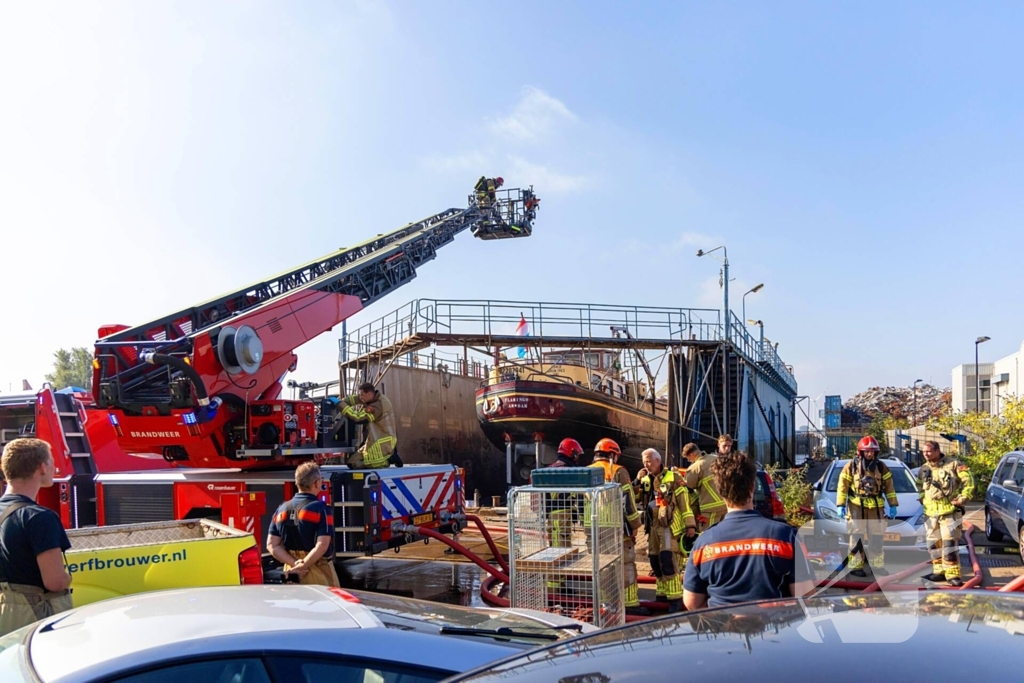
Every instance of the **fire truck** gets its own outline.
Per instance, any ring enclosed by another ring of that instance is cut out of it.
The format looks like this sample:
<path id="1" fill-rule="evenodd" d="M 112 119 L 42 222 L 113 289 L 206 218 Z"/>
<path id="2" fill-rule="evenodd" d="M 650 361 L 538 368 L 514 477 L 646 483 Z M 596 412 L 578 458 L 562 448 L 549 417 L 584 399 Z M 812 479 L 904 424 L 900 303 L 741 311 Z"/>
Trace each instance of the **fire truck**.
<path id="1" fill-rule="evenodd" d="M 236 527 L 257 532 L 267 528 L 271 511 L 293 495 L 292 469 L 303 461 L 339 456 L 356 450 L 359 428 L 339 421 L 337 400 L 288 400 L 282 397 L 283 382 L 298 364 L 295 349 L 413 279 L 418 269 L 465 229 L 483 241 L 530 236 L 538 201 L 532 187 L 503 190 L 492 197 L 470 195 L 467 207 L 449 209 L 238 290 L 142 324 L 102 326 L 94 349 L 92 393 L 47 390 L 21 397 L 22 413 L 11 429 L 49 441 L 54 448 L 59 479 L 50 498 L 40 501 L 58 510 L 67 527 L 213 517 Z M 402 468 L 354 471 L 342 466 L 326 466 L 322 499 L 334 508 L 338 557 L 371 554 L 419 539 L 390 532 L 392 523 L 431 528 L 444 533 L 458 532 L 464 505 L 463 472 L 453 465 L 408 465 Z"/>

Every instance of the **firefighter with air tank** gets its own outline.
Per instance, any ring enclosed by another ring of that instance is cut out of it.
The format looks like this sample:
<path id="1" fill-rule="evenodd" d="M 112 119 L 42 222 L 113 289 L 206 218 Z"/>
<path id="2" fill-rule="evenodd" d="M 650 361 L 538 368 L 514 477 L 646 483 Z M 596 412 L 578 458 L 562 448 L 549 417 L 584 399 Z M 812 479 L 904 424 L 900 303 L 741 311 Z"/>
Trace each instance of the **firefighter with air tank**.
<path id="1" fill-rule="evenodd" d="M 885 507 L 888 502 L 888 518 L 895 518 L 898 504 L 892 474 L 887 465 L 878 458 L 880 449 L 877 440 L 871 436 L 864 436 L 857 445 L 857 456 L 845 465 L 839 478 L 836 502 L 839 517 L 848 519 L 847 526 L 849 531 L 848 564 L 851 575 L 863 578 L 867 576 L 864 569 L 866 560 L 876 577 L 885 575 L 883 539 L 887 527 Z"/>

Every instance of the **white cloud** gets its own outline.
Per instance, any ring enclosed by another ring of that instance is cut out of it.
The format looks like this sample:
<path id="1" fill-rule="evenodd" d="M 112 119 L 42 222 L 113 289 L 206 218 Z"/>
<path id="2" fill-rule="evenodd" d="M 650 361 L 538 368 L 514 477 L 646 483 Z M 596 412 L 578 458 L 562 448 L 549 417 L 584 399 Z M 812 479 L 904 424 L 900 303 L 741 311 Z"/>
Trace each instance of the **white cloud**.
<path id="1" fill-rule="evenodd" d="M 464 172 L 478 172 L 483 169 L 492 167 L 491 156 L 479 151 L 472 151 L 467 153 L 447 156 L 437 156 L 421 159 L 421 165 L 428 170 L 441 173 Z"/>
<path id="2" fill-rule="evenodd" d="M 523 90 L 523 95 L 511 114 L 496 119 L 490 122 L 489 127 L 493 133 L 518 140 L 535 140 L 545 136 L 559 123 L 573 123 L 577 121 L 576 115 L 563 103 L 537 87 L 527 86 Z"/>
<path id="3" fill-rule="evenodd" d="M 572 175 L 560 173 L 547 166 L 532 163 L 520 157 L 509 156 L 511 185 L 515 185 L 519 178 L 523 179 L 520 184 L 533 185 L 541 192 L 550 194 L 559 193 L 567 193 L 586 189 L 593 182 L 590 177 L 583 175 Z"/>

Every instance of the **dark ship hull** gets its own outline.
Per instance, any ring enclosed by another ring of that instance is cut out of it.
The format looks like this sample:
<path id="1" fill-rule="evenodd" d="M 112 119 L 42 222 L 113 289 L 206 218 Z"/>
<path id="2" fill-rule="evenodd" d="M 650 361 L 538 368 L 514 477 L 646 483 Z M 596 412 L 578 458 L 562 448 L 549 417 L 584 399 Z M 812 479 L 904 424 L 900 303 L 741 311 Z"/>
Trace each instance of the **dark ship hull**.
<path id="1" fill-rule="evenodd" d="M 580 442 L 586 453 L 581 464 L 589 464 L 594 446 L 602 438 L 612 438 L 619 444 L 623 455 L 619 462 L 634 475 L 641 467 L 641 452 L 647 448 L 655 448 L 663 452 L 667 440 L 668 422 L 665 416 L 643 411 L 627 402 L 581 386 L 561 382 L 523 381 L 513 379 L 488 385 L 476 391 L 476 411 L 483 433 L 495 447 L 504 450 L 509 439 L 519 444 L 533 444 L 538 439 L 546 446 L 553 448 L 564 438 L 573 438 Z"/>

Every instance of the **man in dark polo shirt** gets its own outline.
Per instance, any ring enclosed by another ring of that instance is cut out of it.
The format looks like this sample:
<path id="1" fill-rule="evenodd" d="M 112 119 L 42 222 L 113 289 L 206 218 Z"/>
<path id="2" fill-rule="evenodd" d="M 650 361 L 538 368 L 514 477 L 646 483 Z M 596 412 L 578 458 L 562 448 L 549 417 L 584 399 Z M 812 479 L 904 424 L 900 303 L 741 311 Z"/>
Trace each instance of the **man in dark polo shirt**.
<path id="1" fill-rule="evenodd" d="M 688 610 L 715 607 L 755 600 L 802 596 L 814 590 L 813 574 L 797 536 L 797 529 L 786 524 L 766 519 L 753 509 L 753 497 L 756 480 L 756 463 L 740 451 L 719 455 L 711 469 L 716 486 L 727 506 L 727 514 L 720 522 L 700 535 L 695 544 L 685 571 L 684 590 L 684 604 Z"/>
<path id="2" fill-rule="evenodd" d="M 8 486 L 0 500 L 0 636 L 54 614 L 71 608 L 70 586 L 71 578 L 65 567 L 63 553 L 71 546 L 57 514 L 35 502 L 41 488 L 52 486 L 55 472 L 53 459 L 49 445 L 40 439 L 16 439 L 5 446 L 0 464 Z"/>
<path id="3" fill-rule="evenodd" d="M 333 545 L 334 529 L 329 508 L 318 497 L 323 481 L 319 467 L 313 462 L 301 464 L 296 470 L 295 482 L 299 492 L 289 501 L 281 505 L 274 514 L 268 533 L 268 552 L 285 566 L 285 572 L 297 575 L 301 583 L 341 587 L 333 562 L 334 550 Z"/>

